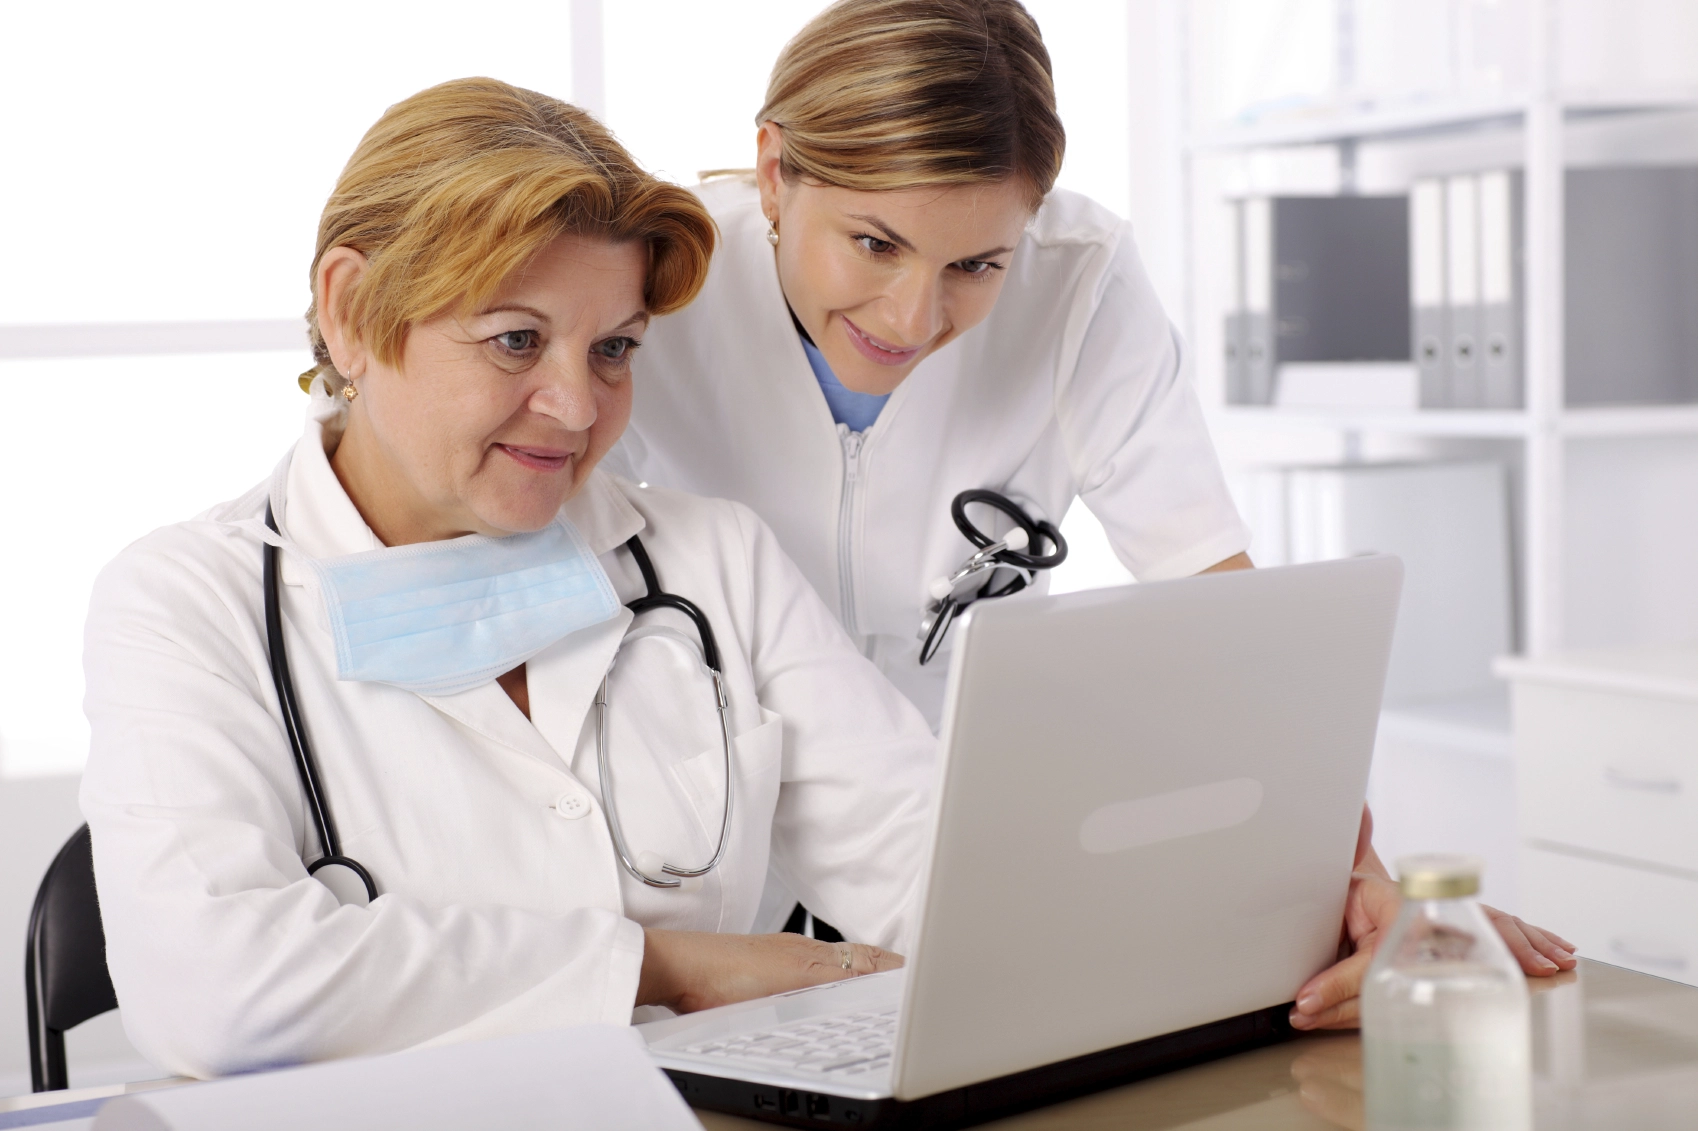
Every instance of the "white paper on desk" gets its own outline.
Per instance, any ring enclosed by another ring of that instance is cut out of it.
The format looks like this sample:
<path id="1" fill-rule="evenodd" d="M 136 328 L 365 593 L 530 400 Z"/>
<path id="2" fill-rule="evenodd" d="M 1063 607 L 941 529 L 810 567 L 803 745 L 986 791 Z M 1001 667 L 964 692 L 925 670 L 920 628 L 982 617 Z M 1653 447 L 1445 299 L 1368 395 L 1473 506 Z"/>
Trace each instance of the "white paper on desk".
<path id="1" fill-rule="evenodd" d="M 375 1131 L 465 1131 L 470 1128 L 536 1131 L 566 1127 L 588 1131 L 700 1131 L 700 1125 L 672 1085 L 651 1060 L 640 1037 L 630 1028 L 597 1025 L 408 1051 L 384 1056 L 343 1060 L 119 1097 L 100 1108 L 93 1131 Z"/>

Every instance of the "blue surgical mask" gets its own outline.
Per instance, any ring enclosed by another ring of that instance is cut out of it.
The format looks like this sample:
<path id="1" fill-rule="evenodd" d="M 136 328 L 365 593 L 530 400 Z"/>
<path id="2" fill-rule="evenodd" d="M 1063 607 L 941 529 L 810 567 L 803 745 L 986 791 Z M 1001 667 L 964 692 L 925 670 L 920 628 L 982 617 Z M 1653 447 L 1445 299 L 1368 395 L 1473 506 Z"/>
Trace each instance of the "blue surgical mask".
<path id="1" fill-rule="evenodd" d="M 562 517 L 540 531 L 497 538 L 478 535 L 376 550 L 330 559 L 307 559 L 320 582 L 335 643 L 338 679 L 382 682 L 424 695 L 450 695 L 483 685 L 570 634 L 614 618 L 621 606 L 608 576 L 580 533 Z"/>

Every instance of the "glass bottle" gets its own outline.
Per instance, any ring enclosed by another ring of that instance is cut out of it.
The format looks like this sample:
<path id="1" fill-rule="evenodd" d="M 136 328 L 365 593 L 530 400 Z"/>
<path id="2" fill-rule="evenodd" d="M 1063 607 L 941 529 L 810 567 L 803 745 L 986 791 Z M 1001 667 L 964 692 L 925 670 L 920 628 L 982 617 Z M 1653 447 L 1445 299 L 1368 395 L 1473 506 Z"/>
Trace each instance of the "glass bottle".
<path id="1" fill-rule="evenodd" d="M 1528 990 L 1521 968 L 1477 902 L 1481 862 L 1468 856 L 1417 856 L 1397 861 L 1404 904 L 1395 925 L 1377 948 L 1361 993 L 1367 1131 L 1530 1131 L 1532 1124 L 1531 1045 Z"/>

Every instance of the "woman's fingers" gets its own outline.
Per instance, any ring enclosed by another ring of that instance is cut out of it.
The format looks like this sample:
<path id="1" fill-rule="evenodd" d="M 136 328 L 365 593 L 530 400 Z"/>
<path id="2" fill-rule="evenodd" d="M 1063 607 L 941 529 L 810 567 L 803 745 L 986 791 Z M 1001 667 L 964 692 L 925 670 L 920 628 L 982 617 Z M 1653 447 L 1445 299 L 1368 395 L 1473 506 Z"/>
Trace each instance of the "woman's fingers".
<path id="1" fill-rule="evenodd" d="M 1294 1028 L 1307 1029 L 1354 1026 L 1357 1022 L 1359 993 L 1364 976 L 1372 960 L 1373 948 L 1370 944 L 1314 977 L 1299 990 L 1290 1021 Z"/>
<path id="2" fill-rule="evenodd" d="M 1487 907 L 1485 910 L 1524 972 L 1531 976 L 1551 976 L 1562 970 L 1574 969 L 1577 963 L 1571 948 L 1562 946 L 1540 929 L 1525 923 L 1515 916 Z"/>

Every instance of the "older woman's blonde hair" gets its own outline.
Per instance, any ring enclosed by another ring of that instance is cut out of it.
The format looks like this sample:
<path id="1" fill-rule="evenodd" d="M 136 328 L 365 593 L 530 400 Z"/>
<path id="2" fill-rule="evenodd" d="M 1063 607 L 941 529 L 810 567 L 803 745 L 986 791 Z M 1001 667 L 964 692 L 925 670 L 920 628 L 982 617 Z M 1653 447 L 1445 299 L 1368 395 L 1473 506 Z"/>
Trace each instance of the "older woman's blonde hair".
<path id="1" fill-rule="evenodd" d="M 1034 210 L 1053 185 L 1064 158 L 1065 134 L 1057 112 L 1050 60 L 1036 22 L 1017 0 L 840 0 L 818 15 L 786 45 L 774 67 L 757 124 L 771 122 L 783 128 L 782 172 L 785 178 L 872 191 L 1016 180 L 1023 182 Z"/>
<path id="2" fill-rule="evenodd" d="M 315 296 L 307 314 L 316 370 L 335 373 L 318 324 L 318 262 L 331 247 L 347 246 L 365 255 L 369 266 L 351 291 L 345 313 L 352 333 L 387 364 L 398 364 L 410 326 L 444 313 L 474 309 L 492 296 L 504 281 L 560 235 L 577 234 L 644 243 L 650 254 L 644 296 L 648 311 L 661 315 L 688 304 L 704 283 L 716 239 L 712 219 L 692 193 L 648 175 L 596 119 L 565 102 L 493 79 L 471 78 L 436 85 L 392 106 L 367 132 L 343 171 L 321 217 L 312 269 Z"/>

